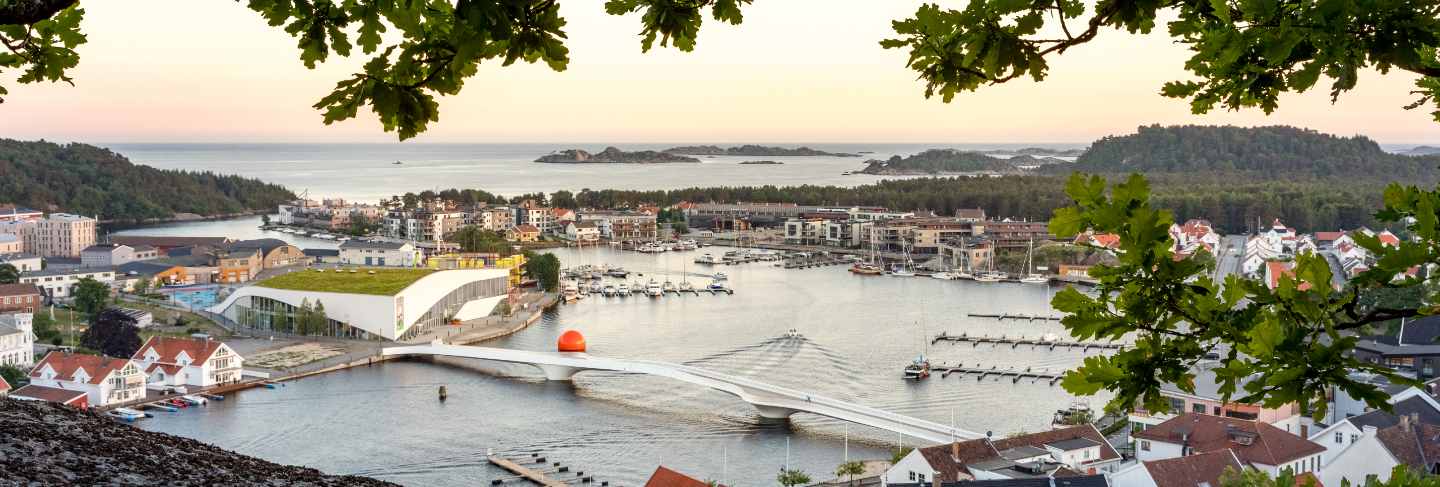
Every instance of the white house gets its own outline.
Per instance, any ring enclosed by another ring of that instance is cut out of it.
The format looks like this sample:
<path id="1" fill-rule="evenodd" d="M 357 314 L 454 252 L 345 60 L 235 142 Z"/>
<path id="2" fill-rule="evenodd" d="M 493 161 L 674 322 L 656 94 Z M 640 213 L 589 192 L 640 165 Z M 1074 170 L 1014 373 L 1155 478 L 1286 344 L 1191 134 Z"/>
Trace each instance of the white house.
<path id="1" fill-rule="evenodd" d="M 86 394 L 88 406 L 95 407 L 141 399 L 145 394 L 145 377 L 139 365 L 130 359 L 106 357 L 69 352 L 51 351 L 29 372 L 30 385 L 70 391 L 82 391 Z"/>
<path id="2" fill-rule="evenodd" d="M 340 245 L 339 259 L 342 264 L 387 267 L 415 267 L 422 259 L 419 251 L 411 242 L 390 242 L 349 240 Z"/>
<path id="3" fill-rule="evenodd" d="M 153 336 L 143 344 L 131 358 L 141 366 L 150 386 L 161 388 L 207 387 L 241 380 L 243 358 L 222 342 L 202 339 Z"/>
<path id="4" fill-rule="evenodd" d="M 1088 474 L 1107 474 L 1117 471 L 1122 458 L 1100 432 L 1090 425 L 1083 425 L 995 440 L 984 438 L 922 448 L 912 451 L 895 464 L 881 477 L 882 485 L 1005 479 L 1047 477 L 1052 476 L 1061 469 Z"/>
<path id="5" fill-rule="evenodd" d="M 1220 235 L 1213 230 L 1213 226 L 1209 221 L 1201 219 L 1191 219 L 1182 224 L 1172 224 L 1169 232 L 1174 242 L 1173 250 L 1176 254 L 1191 255 L 1203 249 L 1213 254 L 1220 243 Z"/>
<path id="6" fill-rule="evenodd" d="M 38 256 L 26 253 L 5 253 L 0 255 L 0 264 L 9 264 L 13 266 L 20 272 L 38 271 L 42 269 L 42 259 Z"/>
<path id="7" fill-rule="evenodd" d="M 1356 415 L 1342 415 L 1340 420 L 1311 436 L 1310 441 L 1324 446 L 1327 450 L 1322 455 L 1322 468 L 1329 469 L 1336 458 L 1367 435 L 1366 429 L 1374 430 L 1392 427 L 1400 423 L 1402 417 L 1409 418 L 1412 423 L 1419 423 L 1440 425 L 1440 403 L 1417 388 L 1410 387 L 1398 394 L 1392 395 L 1391 402 L 1393 408 L 1390 412 L 1375 410 Z M 1337 391 L 1337 402 L 1341 402 L 1342 391 Z"/>
<path id="8" fill-rule="evenodd" d="M 1141 461 L 1155 461 L 1229 449 L 1244 463 L 1274 476 L 1287 469 L 1298 475 L 1303 473 L 1320 471 L 1324 447 L 1265 422 L 1193 413 L 1185 413 L 1132 435 L 1136 442 L 1136 458 Z"/>
<path id="9" fill-rule="evenodd" d="M 1340 485 L 1347 480 L 1350 485 L 1362 485 L 1370 480 L 1387 481 L 1395 466 L 1404 464 L 1416 471 L 1433 474 L 1440 470 L 1440 433 L 1440 426 L 1415 422 L 1414 416 L 1399 416 L 1395 425 L 1380 429 L 1373 425 L 1364 425 L 1358 438 L 1339 452 L 1325 465 L 1320 475 L 1324 485 Z"/>
<path id="10" fill-rule="evenodd" d="M 10 365 L 28 369 L 34 362 L 34 346 L 35 336 L 33 332 L 33 315 L 29 313 L 13 313 L 9 314 L 0 314 L 0 365 Z"/>
<path id="11" fill-rule="evenodd" d="M 1229 469 L 1239 471 L 1244 469 L 1244 465 L 1230 448 L 1216 451 L 1168 459 L 1138 462 L 1111 475 L 1111 487 L 1193 487 L 1210 486 L 1217 487 L 1221 486 L 1220 477 Z"/>
<path id="12" fill-rule="evenodd" d="M 69 298 L 74 287 L 78 282 L 87 277 L 105 284 L 109 285 L 115 281 L 115 273 L 113 269 L 99 268 L 90 268 L 86 269 L 47 269 L 22 273 L 18 281 L 23 284 L 32 284 L 40 288 L 44 294 L 52 298 Z"/>
<path id="13" fill-rule="evenodd" d="M 564 227 L 565 237 L 569 240 L 577 242 L 597 242 L 600 238 L 600 232 L 598 227 L 595 222 L 579 221 L 568 221 Z"/>

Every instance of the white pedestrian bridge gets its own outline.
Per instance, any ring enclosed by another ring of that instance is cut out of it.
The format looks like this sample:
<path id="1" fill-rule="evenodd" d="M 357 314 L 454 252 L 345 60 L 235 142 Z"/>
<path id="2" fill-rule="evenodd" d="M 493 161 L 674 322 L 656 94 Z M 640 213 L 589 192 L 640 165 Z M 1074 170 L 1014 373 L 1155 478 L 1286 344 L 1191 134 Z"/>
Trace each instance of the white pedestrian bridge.
<path id="1" fill-rule="evenodd" d="M 469 358 L 511 363 L 534 365 L 540 369 L 548 380 L 570 380 L 576 373 L 592 370 L 645 374 L 673 379 L 729 393 L 754 406 L 762 417 L 776 419 L 786 418 L 797 412 L 810 413 L 886 430 L 936 443 L 978 438 L 984 436 L 974 432 L 853 403 L 773 385 L 748 378 L 719 373 L 695 367 L 656 361 L 608 358 L 579 353 L 545 352 L 443 344 L 437 341 L 430 344 L 383 348 L 382 356 L 439 356 Z"/>

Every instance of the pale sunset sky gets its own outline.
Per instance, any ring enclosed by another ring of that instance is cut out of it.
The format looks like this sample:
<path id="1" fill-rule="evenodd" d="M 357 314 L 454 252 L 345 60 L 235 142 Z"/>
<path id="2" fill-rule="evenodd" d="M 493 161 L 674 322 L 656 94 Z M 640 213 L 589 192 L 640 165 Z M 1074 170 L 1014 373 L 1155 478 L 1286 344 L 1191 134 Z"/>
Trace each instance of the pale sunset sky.
<path id="1" fill-rule="evenodd" d="M 1108 30 L 1096 41 L 1053 59 L 1049 78 L 1042 83 L 1021 80 L 960 95 L 950 104 L 923 97 L 923 86 L 904 65 L 905 52 L 881 49 L 877 42 L 891 34 L 890 21 L 913 13 L 919 2 L 860 0 L 758 0 L 745 10 L 746 22 L 736 27 L 707 20 L 694 53 L 662 49 L 640 53 L 638 16 L 606 16 L 602 0 L 563 0 L 572 59 L 568 71 L 554 72 L 541 65 L 483 66 L 459 96 L 440 98 L 441 120 L 416 142 L 808 142 L 1085 143 L 1103 135 L 1128 133 L 1141 124 L 1290 124 L 1342 135 L 1364 134 L 1384 143 L 1440 143 L 1440 127 L 1422 110 L 1406 111 L 1413 75 L 1366 73 L 1358 87 L 1332 106 L 1323 85 L 1307 94 L 1285 96 L 1279 111 L 1269 117 L 1257 110 L 1190 115 L 1187 102 L 1158 96 L 1162 82 L 1187 77 L 1181 66 L 1189 54 L 1160 32 L 1141 37 Z M 311 105 L 367 58 L 359 54 L 308 70 L 299 61 L 294 39 L 233 0 L 104 0 L 87 2 L 81 65 L 72 72 L 76 84 L 17 85 L 13 69 L 0 76 L 11 92 L 0 108 L 0 137 L 105 142 L 390 142 L 395 135 L 383 133 L 367 111 L 356 120 L 327 127 Z"/>

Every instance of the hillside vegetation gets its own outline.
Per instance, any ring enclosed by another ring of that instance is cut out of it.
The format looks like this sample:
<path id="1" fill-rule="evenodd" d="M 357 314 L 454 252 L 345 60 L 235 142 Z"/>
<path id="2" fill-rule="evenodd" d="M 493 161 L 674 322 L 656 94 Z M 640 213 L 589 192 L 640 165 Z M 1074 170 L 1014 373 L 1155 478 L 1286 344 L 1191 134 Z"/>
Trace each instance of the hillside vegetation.
<path id="1" fill-rule="evenodd" d="M 1377 143 L 1363 136 L 1342 137 L 1294 127 L 1278 126 L 1247 128 L 1228 126 L 1152 126 L 1140 126 L 1135 134 L 1105 137 L 1095 142 L 1069 167 L 1058 166 L 1051 169 L 1066 172 L 1073 170 L 1096 173 L 1251 173 L 1249 179 L 1281 179 L 1341 177 L 1366 180 L 1436 180 L 1440 157 L 1396 155 L 1383 151 Z"/>
<path id="2" fill-rule="evenodd" d="M 191 213 L 208 216 L 272 209 L 278 204 L 296 198 L 292 192 L 281 186 L 239 176 L 200 172 L 158 169 L 132 163 L 123 156 L 104 148 L 76 143 L 62 145 L 49 142 L 0 139 L 0 203 L 11 203 L 47 211 L 60 211 L 98 217 L 103 220 L 134 221 L 169 218 L 178 213 Z"/>

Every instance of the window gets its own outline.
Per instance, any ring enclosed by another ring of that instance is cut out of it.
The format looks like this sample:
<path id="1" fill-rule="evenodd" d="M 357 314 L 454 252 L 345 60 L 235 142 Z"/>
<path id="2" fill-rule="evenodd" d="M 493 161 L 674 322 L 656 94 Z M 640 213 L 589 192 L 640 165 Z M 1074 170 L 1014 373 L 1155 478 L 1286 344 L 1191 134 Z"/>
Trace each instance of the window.
<path id="1" fill-rule="evenodd" d="M 1192 405 L 1192 410 L 1194 413 L 1203 414 L 1206 412 L 1206 406 L 1200 403 L 1196 403 Z"/>
<path id="2" fill-rule="evenodd" d="M 1357 441 L 1359 435 L 1355 434 L 1351 434 L 1350 437 L 1350 442 L 1353 443 Z"/>
<path id="3" fill-rule="evenodd" d="M 916 481 L 916 474 L 914 471 L 910 471 L 909 474 L 909 480 L 912 481 Z"/>
<path id="4" fill-rule="evenodd" d="M 1147 440 L 1142 440 L 1140 443 L 1140 447 L 1142 451 L 1150 451 L 1151 449 L 1151 445 L 1149 441 Z"/>
<path id="5" fill-rule="evenodd" d="M 1334 435 L 1334 440 L 1336 444 L 1342 444 L 1343 442 L 1344 434 L 1341 432 L 1337 431 Z"/>

